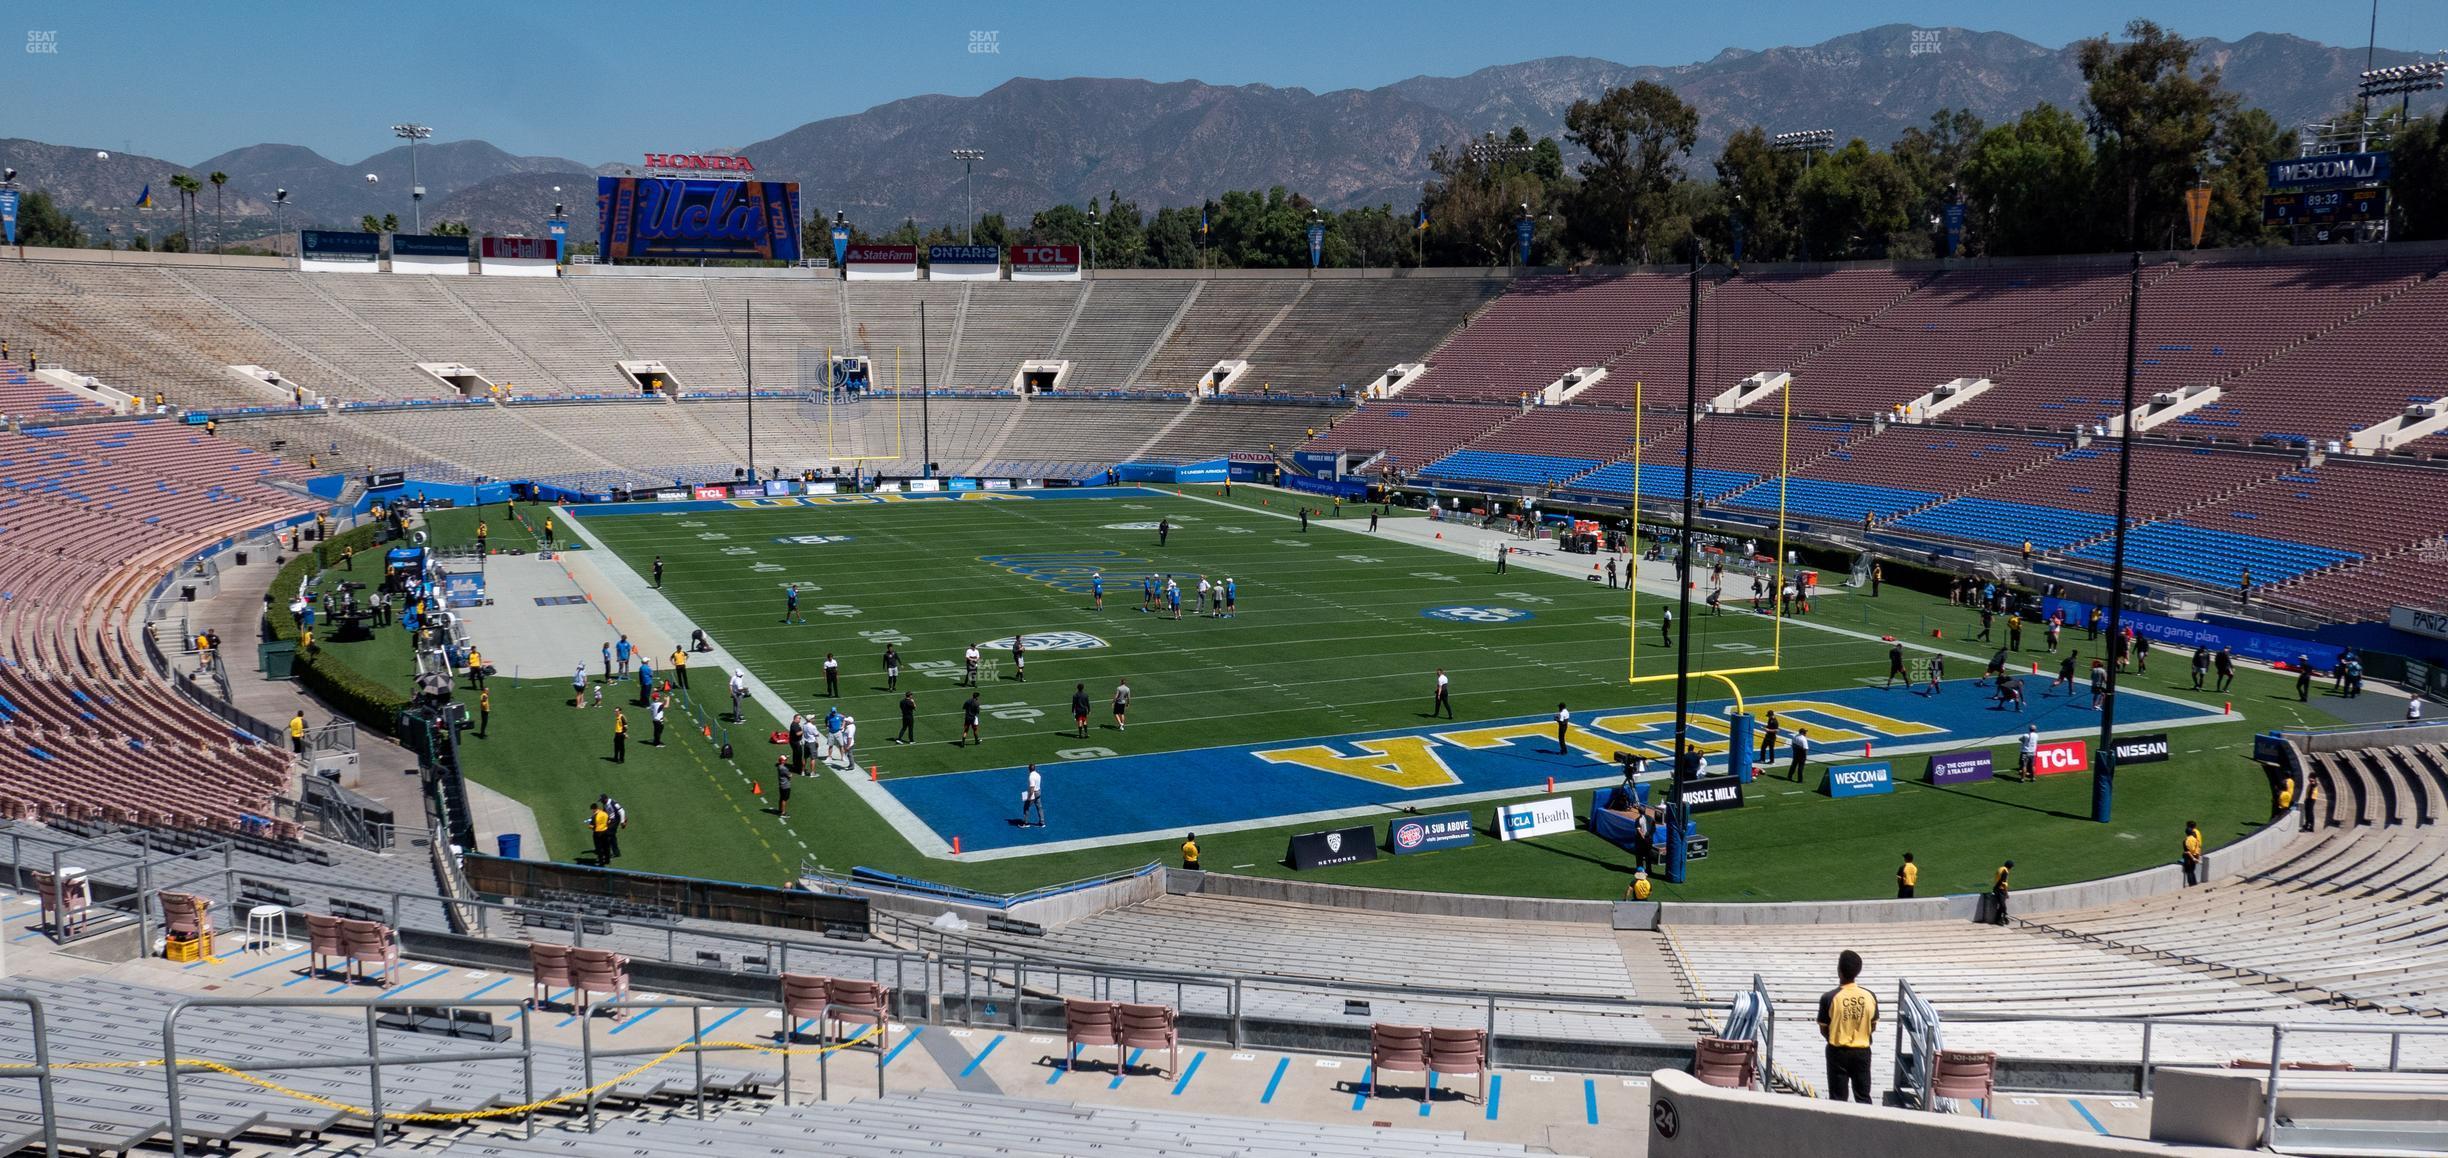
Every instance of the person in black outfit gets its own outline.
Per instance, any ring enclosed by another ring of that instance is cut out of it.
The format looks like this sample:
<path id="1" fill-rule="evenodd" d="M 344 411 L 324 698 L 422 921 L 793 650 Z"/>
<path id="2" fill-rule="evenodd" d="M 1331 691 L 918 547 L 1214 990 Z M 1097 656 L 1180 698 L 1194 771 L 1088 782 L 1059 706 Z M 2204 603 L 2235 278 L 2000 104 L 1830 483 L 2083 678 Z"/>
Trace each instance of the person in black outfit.
<path id="1" fill-rule="evenodd" d="M 2215 689 L 2222 692 L 2229 690 L 2234 674 L 2234 661 L 2231 649 L 2223 647 L 2212 657 L 2216 674 Z"/>
<path id="2" fill-rule="evenodd" d="M 652 586 L 657 589 L 662 588 L 664 575 L 664 563 L 658 554 L 652 560 Z"/>
<path id="3" fill-rule="evenodd" d="M 1084 739 L 1087 735 L 1087 722 L 1091 708 L 1091 702 L 1084 689 L 1084 683 L 1077 683 L 1071 702 L 1071 707 L 1077 736 Z"/>
<path id="4" fill-rule="evenodd" d="M 900 704 L 901 726 L 895 742 L 903 744 L 914 743 L 914 724 L 915 712 L 914 693 L 905 692 Z"/>
<path id="5" fill-rule="evenodd" d="M 1891 646 L 1889 653 L 1889 669 L 1884 687 L 1891 689 L 1897 680 L 1906 678 L 1906 672 L 1903 648 L 1899 642 Z"/>
<path id="6" fill-rule="evenodd" d="M 1169 537 L 1170 526 L 1168 518 L 1161 518 L 1157 529 L 1159 537 L 1159 546 L 1163 547 Z"/>

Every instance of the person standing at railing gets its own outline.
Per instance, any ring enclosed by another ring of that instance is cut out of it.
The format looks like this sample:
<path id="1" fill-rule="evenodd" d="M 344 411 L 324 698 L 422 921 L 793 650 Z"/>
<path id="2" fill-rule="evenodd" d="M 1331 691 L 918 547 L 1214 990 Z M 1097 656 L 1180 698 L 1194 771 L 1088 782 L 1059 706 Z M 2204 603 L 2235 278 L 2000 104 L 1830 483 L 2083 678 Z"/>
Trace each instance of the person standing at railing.
<path id="1" fill-rule="evenodd" d="M 2199 883 L 2202 859 L 2202 839 L 2196 821 L 2187 821 L 2182 844 L 2181 860 L 2185 886 L 2192 887 Z"/>
<path id="2" fill-rule="evenodd" d="M 1828 1097 L 1834 1101 L 1870 1102 L 1871 1044 L 1878 1013 L 1876 996 L 1857 983 L 1864 963 L 1858 952 L 1847 949 L 1838 958 L 1839 985 L 1821 996 L 1816 1022 L 1826 1042 Z"/>

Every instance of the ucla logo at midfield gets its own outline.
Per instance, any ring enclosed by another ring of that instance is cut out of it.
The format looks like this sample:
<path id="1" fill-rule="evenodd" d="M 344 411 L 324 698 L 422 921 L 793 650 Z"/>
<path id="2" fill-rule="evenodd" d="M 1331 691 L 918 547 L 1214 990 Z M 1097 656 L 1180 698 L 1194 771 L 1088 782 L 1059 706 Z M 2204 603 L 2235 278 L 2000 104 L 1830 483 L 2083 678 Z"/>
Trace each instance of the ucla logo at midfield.
<path id="1" fill-rule="evenodd" d="M 1092 589 L 1094 577 L 1102 571 L 1111 579 L 1120 582 L 1119 572 L 1127 572 L 1133 581 L 1153 567 L 1149 560 L 1112 550 L 1086 552 L 994 554 L 978 557 L 980 561 L 1007 571 L 1021 578 L 1073 593 L 1086 594 Z"/>
<path id="2" fill-rule="evenodd" d="M 1426 608 L 1421 613 L 1423 617 L 1454 622 L 1493 624 L 1514 622 L 1533 618 L 1533 612 L 1509 607 L 1464 605 Z"/>

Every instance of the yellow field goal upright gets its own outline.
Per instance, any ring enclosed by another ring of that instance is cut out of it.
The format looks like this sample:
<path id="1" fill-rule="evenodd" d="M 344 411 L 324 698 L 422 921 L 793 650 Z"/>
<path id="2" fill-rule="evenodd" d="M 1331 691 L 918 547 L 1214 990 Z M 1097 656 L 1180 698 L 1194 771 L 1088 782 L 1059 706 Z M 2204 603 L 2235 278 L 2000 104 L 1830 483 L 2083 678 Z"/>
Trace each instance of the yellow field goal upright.
<path id="1" fill-rule="evenodd" d="M 1786 563 L 1787 490 L 1790 467 L 1790 433 L 1794 388 L 1790 378 L 1783 389 L 1777 480 L 1778 494 L 1772 582 L 1768 590 L 1772 624 L 1772 641 L 1767 662 L 1727 667 L 1695 666 L 1690 675 L 1717 679 L 1729 686 L 1739 707 L 1742 695 L 1731 676 L 1781 671 Z M 1639 662 L 1643 625 L 1639 609 L 1641 597 L 1638 580 L 1641 574 L 1640 534 L 1644 477 L 1643 384 L 1635 380 L 1635 396 L 1630 561 L 1626 570 L 1628 683 L 1638 684 L 1668 681 L 1677 677 L 1671 658 L 1666 670 L 1642 674 Z M 1659 565 L 1667 575 L 1674 576 L 1676 553 L 1662 551 Z M 1676 581 L 1697 584 L 1700 567 L 1697 551 L 1692 553 L 1693 573 Z M 1691 481 L 1692 462 L 1683 462 L 1688 485 L 1697 485 Z M 1693 630 L 1692 622 L 1678 623 L 1678 630 Z M 1686 421 L 1695 421 L 1700 416 L 1691 414 Z"/>
<path id="2" fill-rule="evenodd" d="M 855 409 L 835 379 L 835 351 L 828 345 L 816 382 L 822 409 L 823 444 L 828 462 L 855 464 L 898 461 L 906 455 L 905 402 L 902 386 L 903 350 L 897 346 L 893 351 L 891 419 L 891 453 L 872 453 L 868 441 L 870 432 L 864 408 Z M 873 398 L 875 369 L 871 359 L 868 368 L 870 383 L 865 396 Z"/>

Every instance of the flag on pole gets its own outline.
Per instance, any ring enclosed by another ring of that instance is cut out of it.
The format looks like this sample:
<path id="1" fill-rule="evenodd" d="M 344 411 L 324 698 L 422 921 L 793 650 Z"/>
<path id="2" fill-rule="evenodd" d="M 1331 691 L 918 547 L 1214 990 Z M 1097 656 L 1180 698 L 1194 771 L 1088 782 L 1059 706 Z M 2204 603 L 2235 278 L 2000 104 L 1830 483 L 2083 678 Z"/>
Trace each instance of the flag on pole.
<path id="1" fill-rule="evenodd" d="M 147 182 L 143 187 L 134 207 L 139 209 L 148 210 L 154 207 L 149 184 Z"/>
<path id="2" fill-rule="evenodd" d="M 1429 218 L 1424 206 L 1415 211 L 1415 230 L 1424 232 L 1429 227 Z"/>
<path id="3" fill-rule="evenodd" d="M 1200 228 L 1200 233 L 1202 238 L 1208 235 L 1210 226 L 1208 210 L 1203 206 Z"/>

